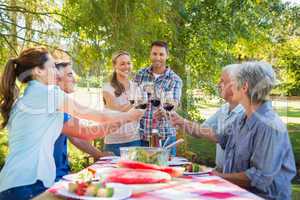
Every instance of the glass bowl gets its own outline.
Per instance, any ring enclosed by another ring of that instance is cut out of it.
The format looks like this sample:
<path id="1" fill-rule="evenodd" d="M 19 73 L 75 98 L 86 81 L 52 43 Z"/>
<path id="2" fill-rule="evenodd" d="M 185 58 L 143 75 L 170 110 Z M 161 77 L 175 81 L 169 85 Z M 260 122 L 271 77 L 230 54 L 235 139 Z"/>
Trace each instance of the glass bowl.
<path id="1" fill-rule="evenodd" d="M 170 153 L 170 151 L 162 148 L 156 147 L 121 147 L 120 149 L 121 159 L 124 160 L 129 160 L 142 162 L 150 164 L 153 164 L 161 166 L 167 166 Z"/>

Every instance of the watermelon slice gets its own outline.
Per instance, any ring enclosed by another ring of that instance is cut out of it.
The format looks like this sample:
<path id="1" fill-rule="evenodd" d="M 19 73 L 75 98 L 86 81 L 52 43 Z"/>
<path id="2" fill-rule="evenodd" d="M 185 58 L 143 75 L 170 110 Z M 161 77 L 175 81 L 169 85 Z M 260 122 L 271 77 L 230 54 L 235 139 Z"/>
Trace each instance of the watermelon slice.
<path id="1" fill-rule="evenodd" d="M 173 177 L 177 177 L 182 175 L 185 169 L 182 167 L 168 167 L 160 166 L 152 164 L 147 164 L 142 162 L 126 160 L 122 160 L 118 162 L 118 165 L 121 167 L 129 168 L 134 169 L 144 169 L 161 171 L 167 173 Z"/>
<path id="2" fill-rule="evenodd" d="M 169 174 L 169 175 L 173 177 L 177 177 L 182 176 L 185 170 L 185 168 L 181 167 L 163 167 L 159 170 L 167 173 Z"/>
<path id="3" fill-rule="evenodd" d="M 110 174 L 105 177 L 105 181 L 109 182 L 113 182 L 127 184 L 143 184 L 160 183 L 167 182 L 171 180 L 171 176 L 167 173 L 155 170 L 145 169 L 137 169 L 121 168 L 117 168 L 119 169 L 114 169 Z"/>
<path id="4" fill-rule="evenodd" d="M 135 169 L 145 169 L 160 170 L 161 168 L 160 166 L 152 164 L 147 164 L 142 162 L 136 161 L 126 160 L 122 160 L 118 162 L 118 165 L 121 167 Z"/>

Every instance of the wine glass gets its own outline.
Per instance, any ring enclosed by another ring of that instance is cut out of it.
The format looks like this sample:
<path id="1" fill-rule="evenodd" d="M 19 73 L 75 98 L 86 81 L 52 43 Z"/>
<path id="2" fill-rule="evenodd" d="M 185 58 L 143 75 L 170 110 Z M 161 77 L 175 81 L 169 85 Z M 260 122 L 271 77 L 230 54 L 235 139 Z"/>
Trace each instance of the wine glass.
<path id="1" fill-rule="evenodd" d="M 128 99 L 131 105 L 134 105 L 136 99 L 138 86 L 137 85 L 137 84 L 133 82 L 132 81 L 130 85 Z"/>
<path id="2" fill-rule="evenodd" d="M 148 82 L 144 82 L 142 83 L 143 89 L 146 93 L 147 91 L 148 96 L 151 96 L 154 92 L 154 83 L 151 81 L 146 81 Z"/>
<path id="3" fill-rule="evenodd" d="M 154 90 L 152 97 L 151 95 L 151 104 L 156 108 L 158 108 L 161 104 L 161 102 L 158 91 L 155 87 Z"/>
<path id="4" fill-rule="evenodd" d="M 166 91 L 163 102 L 163 107 L 165 111 L 170 112 L 176 108 L 178 104 L 177 100 L 175 99 L 172 91 L 168 91 L 167 93 Z"/>
<path id="5" fill-rule="evenodd" d="M 166 112 L 167 118 L 167 120 L 170 120 L 169 115 L 170 117 L 170 112 L 174 110 L 175 110 L 178 105 L 178 101 L 174 98 L 174 95 L 172 91 L 167 91 L 169 92 L 166 92 L 164 97 L 163 104 L 163 108 Z"/>
<path id="6" fill-rule="evenodd" d="M 134 107 L 137 109 L 146 109 L 148 104 L 148 96 L 147 94 L 142 88 L 138 87 L 136 89 L 136 95 L 135 102 L 134 102 L 136 106 Z"/>

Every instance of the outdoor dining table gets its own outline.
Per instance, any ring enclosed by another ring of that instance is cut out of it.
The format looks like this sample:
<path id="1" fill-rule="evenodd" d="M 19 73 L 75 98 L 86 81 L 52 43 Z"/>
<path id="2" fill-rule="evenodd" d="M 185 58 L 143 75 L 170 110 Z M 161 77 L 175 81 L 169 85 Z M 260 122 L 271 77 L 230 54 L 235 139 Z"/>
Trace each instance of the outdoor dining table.
<path id="1" fill-rule="evenodd" d="M 208 174 L 203 175 L 191 176 L 184 176 L 177 178 L 175 178 L 171 181 L 166 183 L 148 184 L 141 184 L 127 185 L 132 188 L 132 193 L 131 197 L 126 199 L 135 200 L 141 199 L 146 200 L 182 200 L 187 199 L 191 200 L 196 199 L 211 200 L 216 199 L 225 200 L 248 200 L 252 199 L 257 200 L 263 199 L 238 186 L 233 184 L 228 181 L 217 176 L 213 176 Z M 65 182 L 62 180 L 46 191 L 33 200 L 58 200 L 71 199 L 57 195 L 57 190 L 62 187 Z M 106 161 L 101 162 L 97 162 L 92 165 L 88 167 L 95 170 L 112 165 Z"/>

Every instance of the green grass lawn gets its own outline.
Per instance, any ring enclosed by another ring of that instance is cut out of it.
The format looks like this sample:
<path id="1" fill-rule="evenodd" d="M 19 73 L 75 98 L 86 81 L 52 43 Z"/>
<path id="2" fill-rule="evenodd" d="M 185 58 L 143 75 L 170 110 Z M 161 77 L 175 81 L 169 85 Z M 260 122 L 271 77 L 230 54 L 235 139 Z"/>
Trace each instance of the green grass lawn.
<path id="1" fill-rule="evenodd" d="M 300 124 L 298 123 L 288 123 L 287 128 L 288 126 L 289 133 L 300 132 Z"/>
<path id="2" fill-rule="evenodd" d="M 300 198 L 300 184 L 293 184 L 292 187 L 292 199 L 295 200 L 299 200 Z"/>
<path id="3" fill-rule="evenodd" d="M 287 107 L 282 107 L 276 108 L 276 110 L 280 116 L 284 116 L 291 117 L 300 118 L 300 108 L 290 107 L 291 106 Z"/>

